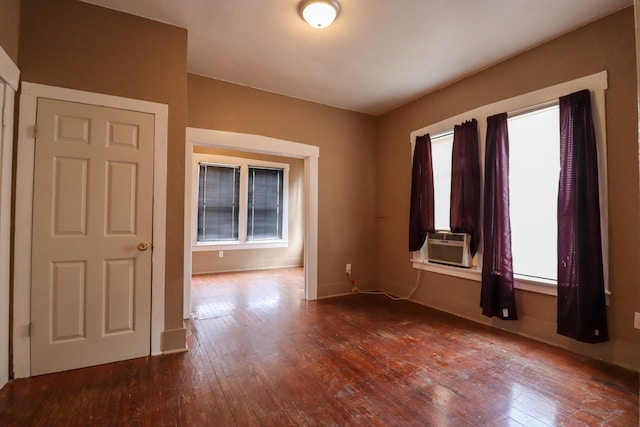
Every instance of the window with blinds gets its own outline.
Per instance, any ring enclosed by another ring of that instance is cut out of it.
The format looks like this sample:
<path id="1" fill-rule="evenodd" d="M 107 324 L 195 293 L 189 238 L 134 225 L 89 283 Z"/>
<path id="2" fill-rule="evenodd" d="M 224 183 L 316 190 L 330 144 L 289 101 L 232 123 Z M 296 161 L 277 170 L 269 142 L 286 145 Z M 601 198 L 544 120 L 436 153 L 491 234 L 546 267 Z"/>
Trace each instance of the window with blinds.
<path id="1" fill-rule="evenodd" d="M 192 200 L 193 205 L 192 228 L 192 245 L 197 250 L 209 250 L 255 248 L 288 247 L 288 216 L 289 164 L 271 161 L 196 153 L 194 157 L 193 181 L 194 189 Z"/>
<path id="2" fill-rule="evenodd" d="M 238 241 L 240 178 L 240 167 L 200 163 L 199 170 L 198 215 L 197 240 L 202 242 L 213 241 Z"/>
<path id="3" fill-rule="evenodd" d="M 251 241 L 262 240 L 282 239 L 283 205 L 283 169 L 275 168 L 269 168 L 249 166 L 248 195 L 247 240 Z"/>

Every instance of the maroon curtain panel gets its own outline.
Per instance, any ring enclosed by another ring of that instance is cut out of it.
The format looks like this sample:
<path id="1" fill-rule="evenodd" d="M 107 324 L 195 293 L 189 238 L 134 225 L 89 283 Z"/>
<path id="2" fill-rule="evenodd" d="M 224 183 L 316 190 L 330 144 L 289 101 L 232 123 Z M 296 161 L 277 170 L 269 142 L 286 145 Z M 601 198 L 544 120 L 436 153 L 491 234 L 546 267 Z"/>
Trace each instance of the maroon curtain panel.
<path id="1" fill-rule="evenodd" d="M 428 232 L 435 232 L 434 219 L 434 188 L 432 164 L 431 143 L 429 134 L 416 137 L 413 159 L 410 209 L 409 240 L 409 251 L 415 251 L 420 250 L 424 243 Z"/>
<path id="2" fill-rule="evenodd" d="M 506 320 L 517 320 L 517 314 L 514 290 L 511 242 L 511 234 L 509 210 L 509 147 L 507 121 L 507 113 L 487 117 L 486 151 L 485 160 L 484 216 L 483 233 L 484 240 L 481 297 L 480 305 L 484 316 L 497 317 Z"/>
<path id="3" fill-rule="evenodd" d="M 480 192 L 480 164 L 477 121 L 473 119 L 454 127 L 454 135 L 452 153 L 451 191 L 450 206 L 450 225 L 453 232 L 471 234 L 470 248 L 472 257 L 476 254 L 479 245 L 481 233 L 480 214 L 481 197 Z"/>
<path id="4" fill-rule="evenodd" d="M 600 220 L 597 150 L 591 110 L 590 94 L 588 89 L 560 98 L 560 154 L 561 166 L 558 196 L 558 268 L 557 329 L 558 333 L 583 342 L 594 343 L 608 341 Z"/>

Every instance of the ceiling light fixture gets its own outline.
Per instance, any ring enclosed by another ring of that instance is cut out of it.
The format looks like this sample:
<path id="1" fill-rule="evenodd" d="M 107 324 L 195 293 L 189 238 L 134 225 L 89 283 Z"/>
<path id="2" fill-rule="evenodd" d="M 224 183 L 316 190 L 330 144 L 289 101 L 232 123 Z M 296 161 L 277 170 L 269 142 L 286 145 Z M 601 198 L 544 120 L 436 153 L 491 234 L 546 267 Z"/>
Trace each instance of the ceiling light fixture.
<path id="1" fill-rule="evenodd" d="M 332 24 L 340 12 L 341 7 L 337 0 L 304 0 L 299 3 L 298 11 L 301 17 L 310 25 L 315 28 L 325 28 Z"/>

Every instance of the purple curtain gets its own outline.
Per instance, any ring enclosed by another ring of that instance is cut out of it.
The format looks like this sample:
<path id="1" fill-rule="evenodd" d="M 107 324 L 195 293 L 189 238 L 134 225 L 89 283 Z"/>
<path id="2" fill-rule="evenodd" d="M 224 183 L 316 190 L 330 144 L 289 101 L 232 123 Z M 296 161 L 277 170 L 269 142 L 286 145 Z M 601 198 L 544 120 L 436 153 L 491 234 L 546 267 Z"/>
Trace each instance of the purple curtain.
<path id="1" fill-rule="evenodd" d="M 412 170 L 412 177 L 410 211 L 409 238 L 409 251 L 415 251 L 420 250 L 424 243 L 428 232 L 435 232 L 434 221 L 434 192 L 432 162 L 430 135 L 427 134 L 422 136 L 417 137 L 414 152 Z"/>
<path id="2" fill-rule="evenodd" d="M 494 316 L 506 320 L 517 320 L 516 302 L 514 293 L 509 208 L 509 147 L 507 123 L 507 113 L 487 117 L 486 155 L 485 161 L 484 218 L 484 226 L 483 235 L 484 241 L 481 298 L 480 304 L 483 315 L 490 317 Z"/>
<path id="3" fill-rule="evenodd" d="M 560 154 L 561 166 L 558 196 L 558 320 L 558 333 L 584 342 L 593 343 L 608 341 L 600 220 L 597 150 L 591 112 L 590 95 L 588 89 L 560 98 Z"/>
<path id="4" fill-rule="evenodd" d="M 451 190 L 450 209 L 450 224 L 452 232 L 467 233 L 471 235 L 471 256 L 475 255 L 478 248 L 481 234 L 480 213 L 480 165 L 477 121 L 474 119 L 454 127 L 454 134 L 452 154 Z"/>

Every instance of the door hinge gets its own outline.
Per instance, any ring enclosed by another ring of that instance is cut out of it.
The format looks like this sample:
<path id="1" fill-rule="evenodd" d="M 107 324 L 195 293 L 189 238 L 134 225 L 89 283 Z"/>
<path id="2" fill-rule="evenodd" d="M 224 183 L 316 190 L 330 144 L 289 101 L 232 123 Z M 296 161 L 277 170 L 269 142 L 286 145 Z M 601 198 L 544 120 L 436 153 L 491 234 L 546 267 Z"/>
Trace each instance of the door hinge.
<path id="1" fill-rule="evenodd" d="M 37 137 L 37 127 L 35 124 L 33 127 L 33 138 L 36 139 Z"/>
<path id="2" fill-rule="evenodd" d="M 29 323 L 28 326 L 28 336 L 31 337 L 32 335 L 32 323 Z"/>
<path id="3" fill-rule="evenodd" d="M 5 113 L 6 107 L 3 107 L 2 110 L 1 124 L 3 127 L 6 126 L 6 111 Z"/>

